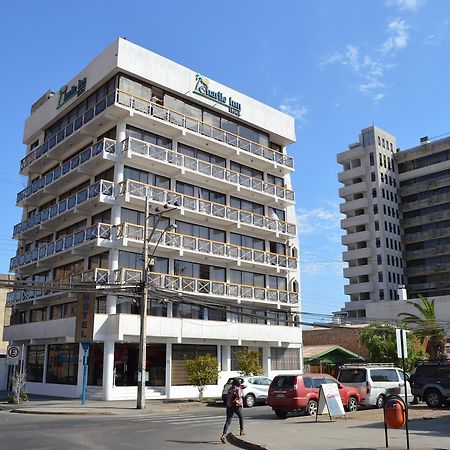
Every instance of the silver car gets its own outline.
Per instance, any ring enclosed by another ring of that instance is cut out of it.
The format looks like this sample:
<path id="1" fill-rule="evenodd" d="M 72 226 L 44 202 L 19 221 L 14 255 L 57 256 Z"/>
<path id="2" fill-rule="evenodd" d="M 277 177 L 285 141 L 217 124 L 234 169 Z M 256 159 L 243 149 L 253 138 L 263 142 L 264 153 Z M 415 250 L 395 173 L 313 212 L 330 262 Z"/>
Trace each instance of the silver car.
<path id="1" fill-rule="evenodd" d="M 264 376 L 239 376 L 230 378 L 228 380 L 224 386 L 222 394 L 222 399 L 225 405 L 228 391 L 234 379 L 239 378 L 241 385 L 245 385 L 243 393 L 244 406 L 249 408 L 254 406 L 257 403 L 265 403 L 267 400 L 268 390 L 272 380 Z"/>

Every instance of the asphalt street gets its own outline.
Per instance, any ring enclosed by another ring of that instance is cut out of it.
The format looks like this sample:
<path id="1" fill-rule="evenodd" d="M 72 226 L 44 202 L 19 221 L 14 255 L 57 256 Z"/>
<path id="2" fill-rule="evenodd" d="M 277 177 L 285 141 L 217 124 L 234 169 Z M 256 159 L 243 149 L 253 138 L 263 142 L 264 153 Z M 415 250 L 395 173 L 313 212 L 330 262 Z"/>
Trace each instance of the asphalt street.
<path id="1" fill-rule="evenodd" d="M 216 449 L 224 446 L 219 440 L 225 419 L 225 408 L 217 406 L 198 411 L 183 411 L 175 413 L 154 415 L 100 416 L 35 415 L 0 412 L 0 450 L 13 450 L 26 449 L 35 450 L 72 449 L 107 450 L 132 449 L 178 449 Z M 244 410 L 247 424 L 258 422 L 277 421 L 270 408 L 266 406 L 258 406 L 254 408 Z M 234 417 L 230 431 L 238 431 L 238 420 Z"/>

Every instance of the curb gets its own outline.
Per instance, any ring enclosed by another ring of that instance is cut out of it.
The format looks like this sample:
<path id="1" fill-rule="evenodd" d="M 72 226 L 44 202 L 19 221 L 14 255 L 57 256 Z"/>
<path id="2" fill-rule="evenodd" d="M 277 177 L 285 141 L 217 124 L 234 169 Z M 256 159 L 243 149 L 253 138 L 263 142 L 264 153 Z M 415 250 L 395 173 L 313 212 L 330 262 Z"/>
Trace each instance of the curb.
<path id="1" fill-rule="evenodd" d="M 227 441 L 231 444 L 237 447 L 242 449 L 253 450 L 269 450 L 268 446 L 253 443 L 248 441 L 246 441 L 238 437 L 231 433 L 227 433 Z"/>
<path id="2" fill-rule="evenodd" d="M 11 413 L 26 414 L 31 414 L 54 415 L 93 415 L 97 416 L 110 415 L 117 415 L 119 414 L 107 411 L 61 411 L 53 410 L 55 411 L 47 410 L 41 410 L 14 409 L 10 410 Z"/>

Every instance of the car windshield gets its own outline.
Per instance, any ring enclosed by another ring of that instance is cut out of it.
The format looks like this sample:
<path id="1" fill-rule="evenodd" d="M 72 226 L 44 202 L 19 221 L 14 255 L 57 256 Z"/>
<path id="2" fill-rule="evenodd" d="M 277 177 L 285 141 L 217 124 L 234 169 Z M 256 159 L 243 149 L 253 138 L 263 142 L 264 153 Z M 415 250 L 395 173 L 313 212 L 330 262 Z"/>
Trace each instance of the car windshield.
<path id="1" fill-rule="evenodd" d="M 273 387 L 280 388 L 293 389 L 294 385 L 294 377 L 292 376 L 279 376 L 274 379 L 273 383 Z"/>
<path id="2" fill-rule="evenodd" d="M 364 369 L 353 368 L 351 369 L 341 369 L 340 373 L 339 374 L 339 381 L 343 383 L 354 383 L 365 382 L 366 380 L 366 370 Z"/>

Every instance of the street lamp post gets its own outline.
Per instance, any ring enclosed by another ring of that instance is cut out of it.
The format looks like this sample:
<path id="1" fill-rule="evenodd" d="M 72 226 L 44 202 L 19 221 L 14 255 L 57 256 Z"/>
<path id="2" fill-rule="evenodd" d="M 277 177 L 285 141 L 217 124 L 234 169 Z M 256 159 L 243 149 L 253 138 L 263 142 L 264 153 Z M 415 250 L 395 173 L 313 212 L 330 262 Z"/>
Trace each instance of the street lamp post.
<path id="1" fill-rule="evenodd" d="M 140 331 L 138 371 L 138 382 L 137 409 L 145 409 L 145 403 L 146 367 L 146 352 L 147 338 L 146 340 L 147 322 L 148 289 L 149 287 L 148 278 L 149 268 L 162 237 L 172 226 L 170 225 L 161 231 L 159 238 L 154 247 L 152 253 L 149 258 L 148 245 L 153 236 L 162 217 L 162 212 L 158 211 L 155 214 L 149 215 L 149 200 L 146 196 L 145 203 L 144 230 L 143 231 L 143 263 L 141 285 L 140 320 Z M 150 217 L 157 217 L 149 234 L 148 221 Z M 177 208 L 168 209 L 169 204 L 165 204 L 165 212 L 169 212 Z"/>

